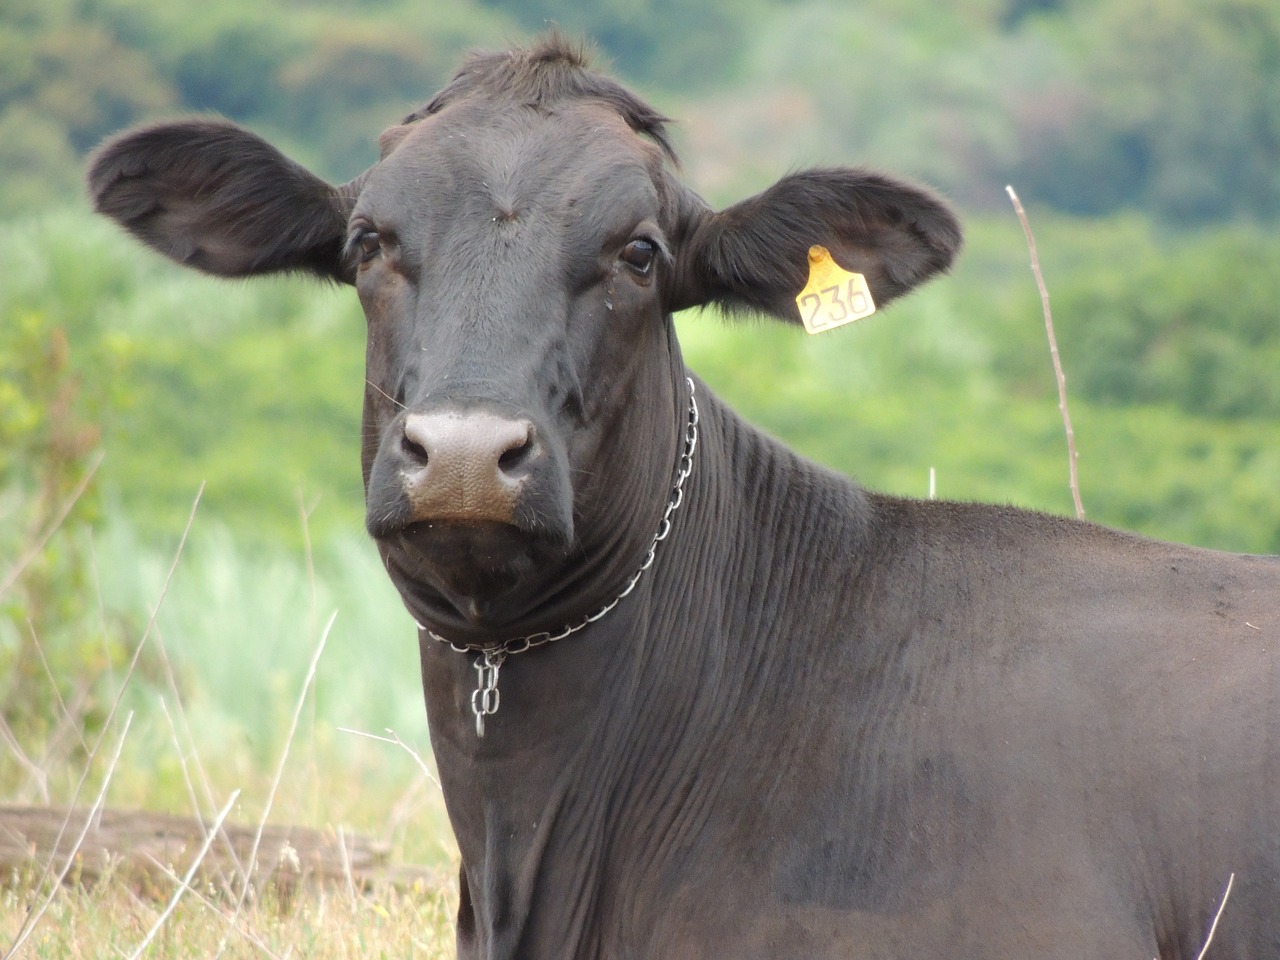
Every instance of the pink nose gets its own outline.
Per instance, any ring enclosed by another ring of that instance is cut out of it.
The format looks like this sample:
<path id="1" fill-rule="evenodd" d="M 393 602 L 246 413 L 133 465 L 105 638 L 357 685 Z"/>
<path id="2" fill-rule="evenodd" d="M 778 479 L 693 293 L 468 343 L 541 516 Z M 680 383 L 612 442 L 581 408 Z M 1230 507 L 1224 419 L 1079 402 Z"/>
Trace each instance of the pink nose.
<path id="1" fill-rule="evenodd" d="M 407 460 L 402 475 L 413 521 L 458 521 L 512 523 L 517 502 L 533 461 L 541 454 L 532 422 L 522 419 L 512 419 L 484 411 L 445 410 L 423 414 L 411 414 L 405 419 L 403 444 Z"/>

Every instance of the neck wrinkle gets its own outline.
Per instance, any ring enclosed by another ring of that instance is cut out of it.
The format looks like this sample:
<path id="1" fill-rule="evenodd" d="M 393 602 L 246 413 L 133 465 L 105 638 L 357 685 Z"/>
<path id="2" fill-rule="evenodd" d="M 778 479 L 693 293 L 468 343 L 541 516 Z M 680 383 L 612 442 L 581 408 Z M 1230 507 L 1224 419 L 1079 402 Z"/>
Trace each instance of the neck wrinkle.
<path id="1" fill-rule="evenodd" d="M 550 647 L 510 662 L 524 668 L 510 678 L 511 705 L 504 702 L 482 744 L 466 729 L 458 739 L 441 736 L 430 688 L 427 705 L 432 712 L 432 738 L 447 805 L 462 856 L 467 895 L 460 906 L 459 931 L 473 931 L 470 937 L 459 936 L 459 960 L 586 960 L 597 956 L 601 939 L 596 908 L 610 844 L 611 798 L 627 751 L 618 749 L 630 733 L 633 662 L 629 641 L 644 625 L 634 623 L 638 610 L 621 610 L 613 628 L 593 624 L 573 649 Z M 571 689 L 584 681 L 586 691 Z"/>
<path id="2" fill-rule="evenodd" d="M 603 513 L 585 524 L 577 507 L 577 543 L 530 601 L 528 612 L 514 623 L 489 632 L 464 624 L 450 624 L 427 619 L 419 624 L 449 642 L 488 646 L 545 631 L 555 633 L 576 624 L 616 599 L 641 567 L 657 533 L 669 500 L 684 447 L 689 415 L 689 388 L 677 348 L 671 366 L 680 370 L 675 380 L 673 426 L 666 426 L 667 417 L 662 417 L 655 435 L 652 418 L 643 415 L 645 394 L 668 395 L 654 385 L 638 387 L 639 395 L 608 434 L 611 439 L 590 459 L 609 465 L 598 477 L 590 474 L 577 500 L 604 506 Z M 640 451 L 632 463 L 620 463 L 616 450 Z"/>
<path id="3" fill-rule="evenodd" d="M 596 611 L 616 598 L 640 569 L 657 533 L 670 497 L 685 444 L 686 429 L 689 421 L 689 386 L 681 370 L 674 387 L 674 417 L 670 427 L 664 418 L 656 436 L 640 436 L 639 431 L 651 428 L 651 419 L 644 416 L 626 418 L 620 423 L 614 440 L 598 456 L 613 468 L 584 490 L 583 501 L 606 505 L 605 511 L 582 530 L 582 556 L 570 565 L 556 587 L 556 597 L 575 594 L 594 598 L 590 604 L 577 603 L 580 614 L 564 626 Z M 630 464 L 618 464 L 615 450 L 641 450 L 641 455 Z M 665 543 L 657 545 L 654 567 L 661 565 Z M 686 509 L 683 505 L 671 519 L 674 524 Z M 652 568 L 642 575 L 640 583 L 652 576 Z M 627 420 L 638 426 L 628 432 Z M 637 398 L 635 406 L 643 407 L 643 398 Z M 696 452 L 693 473 L 698 471 Z"/>
<path id="4" fill-rule="evenodd" d="M 486 720 L 486 739 L 477 740 L 468 702 L 476 680 L 472 659 L 424 636 L 420 644 L 431 735 L 449 813 L 462 856 L 465 893 L 459 909 L 459 960 L 575 960 L 607 955 L 608 936 L 599 911 L 613 839 L 618 783 L 633 751 L 626 746 L 640 735 L 634 724 L 638 657 L 650 634 L 655 580 L 676 560 L 674 546 L 694 527 L 689 487 L 700 479 L 699 450 L 669 537 L 658 546 L 653 566 L 643 574 L 634 591 L 606 616 L 565 640 L 507 659 L 501 670 L 501 709 Z M 663 431 L 657 442 L 641 436 L 620 436 L 616 448 L 641 451 L 640 465 L 623 465 L 623 476 L 612 484 L 597 483 L 591 495 L 617 506 L 606 521 L 598 521 L 574 573 L 557 579 L 556 590 L 590 597 L 573 616 L 580 618 L 613 599 L 640 566 L 664 513 L 683 447 L 688 416 L 689 387 L 677 353 L 672 359 L 672 417 L 647 418 L 649 432 Z M 645 427 L 639 408 L 629 420 L 633 432 Z M 617 892 L 602 898 L 614 909 Z M 627 488 L 648 491 L 642 496 L 628 495 Z M 585 585 L 606 582 L 607 591 Z"/>
<path id="5" fill-rule="evenodd" d="M 665 944 L 684 914 L 636 896 L 638 890 L 671 890 L 695 913 L 697 881 L 710 862 L 706 845 L 724 825 L 753 815 L 732 784 L 749 764 L 732 746 L 754 698 L 770 691 L 768 628 L 731 631 L 749 590 L 758 601 L 786 586 L 768 578 L 768 556 L 803 548 L 804 531 L 784 526 L 761 500 L 797 494 L 789 475 L 790 455 L 742 422 L 699 382 L 700 438 L 683 505 L 673 517 L 672 531 L 634 592 L 608 616 L 565 641 L 508 660 L 502 671 L 503 701 L 482 742 L 476 740 L 464 702 L 475 682 L 468 658 L 446 650 L 424 650 L 424 670 L 434 746 L 469 888 L 458 928 L 475 932 L 459 941 L 459 960 L 600 960 L 627 943 L 640 957 Z"/>

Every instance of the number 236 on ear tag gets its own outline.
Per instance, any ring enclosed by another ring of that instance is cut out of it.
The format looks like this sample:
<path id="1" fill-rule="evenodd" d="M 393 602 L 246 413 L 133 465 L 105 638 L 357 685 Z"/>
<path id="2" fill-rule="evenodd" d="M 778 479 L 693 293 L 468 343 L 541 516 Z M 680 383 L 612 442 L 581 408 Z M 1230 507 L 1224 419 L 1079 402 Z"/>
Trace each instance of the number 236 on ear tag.
<path id="1" fill-rule="evenodd" d="M 811 334 L 820 333 L 866 317 L 875 312 L 876 308 L 864 275 L 843 270 L 833 259 L 827 248 L 815 245 L 808 248 L 809 274 L 807 285 L 795 299 L 805 328 Z"/>

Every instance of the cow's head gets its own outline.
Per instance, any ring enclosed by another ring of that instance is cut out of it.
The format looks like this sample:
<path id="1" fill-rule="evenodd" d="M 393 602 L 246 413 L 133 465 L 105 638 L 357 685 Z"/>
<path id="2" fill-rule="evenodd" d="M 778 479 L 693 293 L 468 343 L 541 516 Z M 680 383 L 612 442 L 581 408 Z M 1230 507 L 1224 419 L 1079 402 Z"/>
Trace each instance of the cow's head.
<path id="1" fill-rule="evenodd" d="M 93 161 L 88 181 L 98 209 L 177 262 L 229 277 L 300 269 L 356 286 L 368 323 L 363 459 L 369 528 L 411 612 L 446 635 L 466 640 L 557 626 L 608 598 L 643 557 L 668 495 L 688 400 L 685 375 L 669 317 L 673 310 L 700 304 L 761 311 L 796 323 L 795 297 L 806 282 L 810 245 L 828 246 L 838 263 L 864 274 L 880 306 L 947 266 L 961 242 L 958 226 L 944 205 L 927 192 L 866 171 L 828 169 L 794 174 L 753 198 L 716 213 L 676 179 L 662 117 L 618 85 L 586 69 L 580 55 L 554 39 L 531 50 L 473 57 L 434 100 L 382 136 L 380 161 L 346 186 L 331 187 L 252 134 L 224 122 L 197 120 L 139 129 L 105 144 Z"/>

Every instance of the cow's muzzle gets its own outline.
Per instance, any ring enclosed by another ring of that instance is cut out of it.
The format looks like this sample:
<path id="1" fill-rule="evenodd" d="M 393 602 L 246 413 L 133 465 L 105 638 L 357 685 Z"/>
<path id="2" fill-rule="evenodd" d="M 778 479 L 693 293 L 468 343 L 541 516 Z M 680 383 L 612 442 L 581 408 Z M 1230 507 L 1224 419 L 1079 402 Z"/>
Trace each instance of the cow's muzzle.
<path id="1" fill-rule="evenodd" d="M 408 412 L 387 426 L 368 477 L 366 524 L 410 610 L 421 621 L 501 622 L 521 615 L 532 602 L 544 571 L 562 559 L 573 540 L 573 493 L 564 445 L 536 419 L 495 404 L 465 404 L 453 402 Z"/>
<path id="2" fill-rule="evenodd" d="M 408 415 L 403 426 L 401 478 L 408 509 L 407 522 L 484 522 L 515 524 L 516 509 L 529 479 L 547 455 L 532 422 L 526 419 L 510 418 L 484 411 L 446 410 Z"/>
<path id="3" fill-rule="evenodd" d="M 460 563 L 449 542 L 479 555 L 489 552 L 484 545 L 491 537 L 482 530 L 506 530 L 496 534 L 504 545 L 516 540 L 563 548 L 573 539 L 572 488 L 565 449 L 536 419 L 494 404 L 464 404 L 453 402 L 406 413 L 387 427 L 371 466 L 366 493 L 368 530 L 377 539 L 410 537 L 417 549 L 434 555 L 433 567 Z"/>

